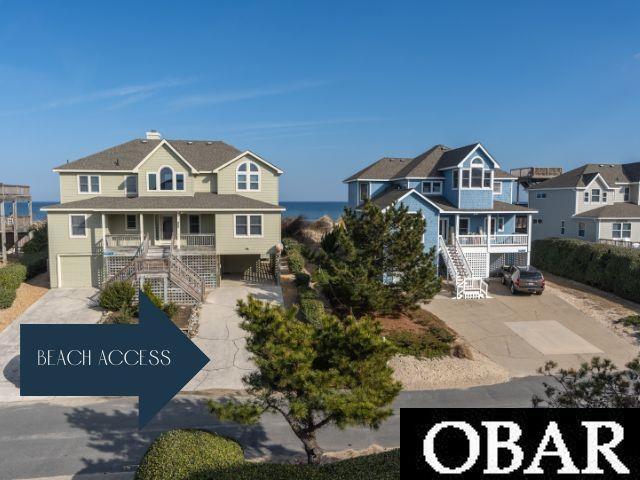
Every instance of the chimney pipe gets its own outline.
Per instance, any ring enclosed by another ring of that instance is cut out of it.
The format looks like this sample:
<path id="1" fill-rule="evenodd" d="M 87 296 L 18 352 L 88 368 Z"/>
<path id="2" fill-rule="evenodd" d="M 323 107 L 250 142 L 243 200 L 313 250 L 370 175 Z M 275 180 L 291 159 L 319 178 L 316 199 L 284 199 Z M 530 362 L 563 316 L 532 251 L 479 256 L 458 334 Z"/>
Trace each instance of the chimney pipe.
<path id="1" fill-rule="evenodd" d="M 159 140 L 162 139 L 162 135 L 156 130 L 151 130 L 146 132 L 146 139 L 151 140 L 151 139 L 155 140 Z"/>

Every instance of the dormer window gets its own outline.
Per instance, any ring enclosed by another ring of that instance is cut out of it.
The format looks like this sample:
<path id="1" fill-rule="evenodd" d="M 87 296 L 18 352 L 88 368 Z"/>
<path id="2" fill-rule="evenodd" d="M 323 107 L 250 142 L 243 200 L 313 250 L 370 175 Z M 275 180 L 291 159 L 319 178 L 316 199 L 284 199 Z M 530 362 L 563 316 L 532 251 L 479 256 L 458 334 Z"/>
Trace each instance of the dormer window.
<path id="1" fill-rule="evenodd" d="M 83 194 L 100 193 L 101 187 L 100 175 L 78 175 L 78 193 Z"/>
<path id="2" fill-rule="evenodd" d="M 421 189 L 423 194 L 433 194 L 438 195 L 442 193 L 442 181 L 434 181 L 428 180 L 430 181 L 423 181 L 421 185 Z"/>
<path id="3" fill-rule="evenodd" d="M 236 191 L 260 191 L 260 184 L 261 176 L 260 169 L 256 163 L 249 161 L 240 164 L 237 169 L 236 174 Z"/>
<path id="4" fill-rule="evenodd" d="M 467 168 L 462 169 L 462 177 L 461 188 L 484 189 L 492 189 L 493 181 L 493 176 L 491 170 L 485 170 L 484 162 L 480 157 L 476 157 L 471 161 L 471 165 Z M 454 173 L 454 182 L 455 180 L 455 171 Z"/>
<path id="5" fill-rule="evenodd" d="M 599 203 L 600 201 L 600 189 L 592 189 L 591 192 L 591 202 L 594 203 Z"/>

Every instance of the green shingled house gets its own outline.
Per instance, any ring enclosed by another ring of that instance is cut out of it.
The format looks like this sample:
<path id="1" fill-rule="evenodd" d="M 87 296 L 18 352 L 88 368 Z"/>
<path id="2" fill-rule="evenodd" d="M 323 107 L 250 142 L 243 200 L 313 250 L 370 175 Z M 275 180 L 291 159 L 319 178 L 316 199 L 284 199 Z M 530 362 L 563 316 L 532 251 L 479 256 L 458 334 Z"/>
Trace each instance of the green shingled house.
<path id="1" fill-rule="evenodd" d="M 201 301 L 205 288 L 217 286 L 221 274 L 243 274 L 263 268 L 273 260 L 281 240 L 281 214 L 284 208 L 279 205 L 279 181 L 282 170 L 250 151 L 241 151 L 221 141 L 164 140 L 157 132 L 151 131 L 142 139 L 135 139 L 55 168 L 60 180 L 60 204 L 48 207 L 50 273 L 52 287 L 100 287 L 115 279 L 150 281 L 166 299 L 186 303 Z"/>

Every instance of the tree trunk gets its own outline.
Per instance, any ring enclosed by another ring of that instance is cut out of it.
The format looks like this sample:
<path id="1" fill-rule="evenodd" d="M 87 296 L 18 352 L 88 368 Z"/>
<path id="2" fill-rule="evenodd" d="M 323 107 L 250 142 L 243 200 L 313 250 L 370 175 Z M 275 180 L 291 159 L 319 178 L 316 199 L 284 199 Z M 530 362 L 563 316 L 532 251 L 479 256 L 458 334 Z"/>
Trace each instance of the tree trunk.
<path id="1" fill-rule="evenodd" d="M 314 433 L 299 434 L 299 438 L 303 443 L 308 460 L 308 464 L 319 464 L 323 455 L 323 451 L 318 444 L 315 435 L 315 431 Z"/>

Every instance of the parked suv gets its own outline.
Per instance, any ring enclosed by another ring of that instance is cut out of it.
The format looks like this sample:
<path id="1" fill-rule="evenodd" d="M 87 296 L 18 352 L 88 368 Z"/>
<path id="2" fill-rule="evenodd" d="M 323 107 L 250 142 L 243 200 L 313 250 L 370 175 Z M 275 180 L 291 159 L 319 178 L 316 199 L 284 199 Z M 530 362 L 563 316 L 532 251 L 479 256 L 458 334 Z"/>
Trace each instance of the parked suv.
<path id="1" fill-rule="evenodd" d="M 504 266 L 502 272 L 502 284 L 508 286 L 512 294 L 516 294 L 518 292 L 526 292 L 541 295 L 545 286 L 545 281 L 541 272 L 534 267 L 530 266 Z"/>

